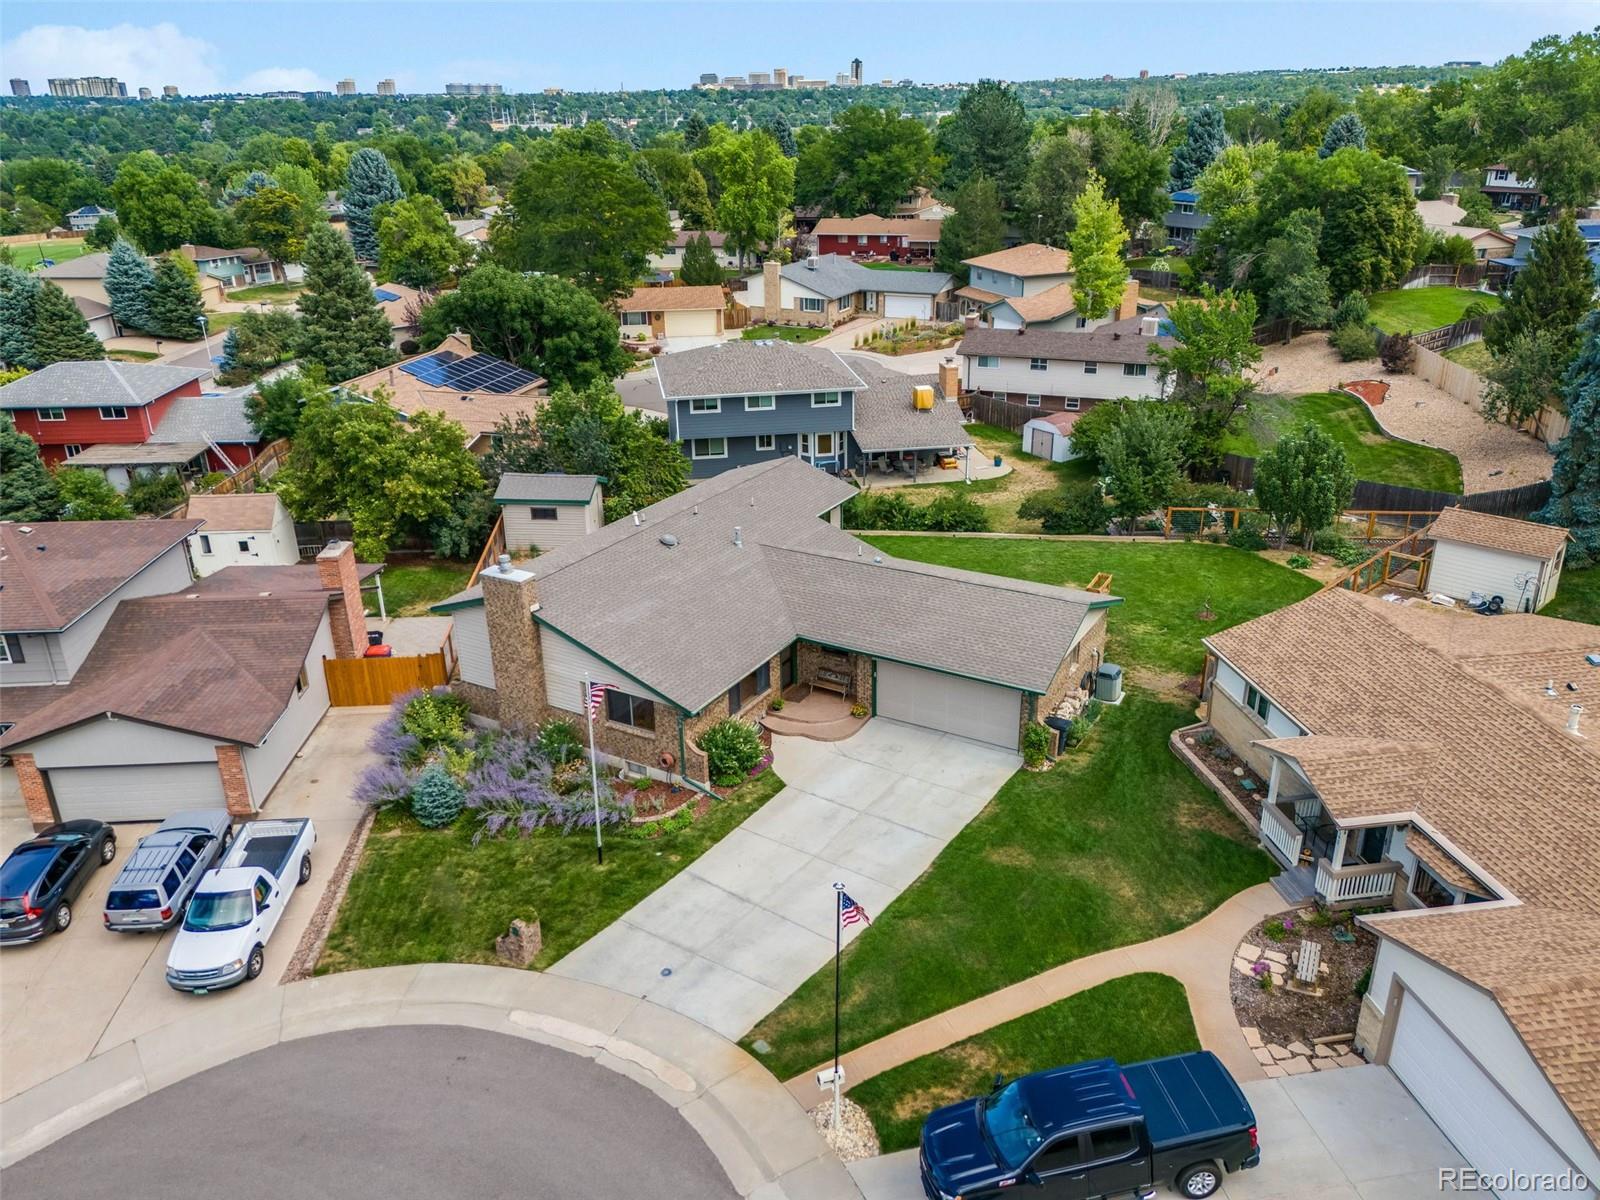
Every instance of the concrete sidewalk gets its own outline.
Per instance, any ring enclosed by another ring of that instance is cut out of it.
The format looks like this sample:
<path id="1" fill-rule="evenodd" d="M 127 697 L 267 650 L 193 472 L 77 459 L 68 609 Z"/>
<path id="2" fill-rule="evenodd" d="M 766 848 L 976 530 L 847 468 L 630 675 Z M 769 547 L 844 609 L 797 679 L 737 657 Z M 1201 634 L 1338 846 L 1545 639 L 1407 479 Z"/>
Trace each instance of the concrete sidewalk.
<path id="1" fill-rule="evenodd" d="M 1254 925 L 1288 906 L 1268 882 L 1239 892 L 1196 923 L 1163 937 L 1074 960 L 904 1028 L 845 1054 L 841 1060 L 851 1087 L 891 1069 L 1115 978 L 1138 972 L 1162 972 L 1184 983 L 1201 1046 L 1216 1053 L 1239 1081 L 1264 1079 L 1260 1066 L 1245 1041 L 1232 1006 L 1229 976 L 1235 947 Z M 813 1071 L 796 1076 L 786 1084 L 801 1103 L 815 1103 L 817 1094 Z"/>
<path id="2" fill-rule="evenodd" d="M 551 968 L 553 974 L 588 980 L 651 1001 L 707 1025 L 730 1039 L 740 1037 L 827 961 L 833 952 L 836 880 L 874 917 L 914 881 L 1021 764 L 1014 752 L 876 718 L 848 740 L 830 743 L 774 737 L 775 769 L 788 785 L 745 822 L 678 875 Z M 845 930 L 847 941 L 865 926 Z"/>

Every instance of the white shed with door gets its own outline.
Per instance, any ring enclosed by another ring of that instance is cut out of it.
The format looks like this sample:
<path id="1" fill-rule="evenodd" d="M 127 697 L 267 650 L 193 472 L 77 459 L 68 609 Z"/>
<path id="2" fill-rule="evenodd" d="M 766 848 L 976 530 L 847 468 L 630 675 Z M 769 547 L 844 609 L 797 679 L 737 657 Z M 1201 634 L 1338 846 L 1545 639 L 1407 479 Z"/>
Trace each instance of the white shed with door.
<path id="1" fill-rule="evenodd" d="M 602 479 L 591 475 L 508 473 L 502 476 L 494 498 L 502 513 L 505 543 L 513 557 L 522 557 L 532 552 L 544 553 L 577 540 L 601 527 L 604 523 Z"/>
<path id="2" fill-rule="evenodd" d="M 1428 590 L 1466 601 L 1475 593 L 1487 597 L 1502 596 L 1506 612 L 1538 611 L 1556 595 L 1564 561 L 1567 531 L 1563 528 L 1447 507 L 1428 531 L 1435 544 L 1428 576 Z"/>
<path id="3" fill-rule="evenodd" d="M 1080 413 L 1075 412 L 1056 412 L 1034 418 L 1025 423 L 1022 432 L 1022 449 L 1027 454 L 1050 461 L 1063 462 L 1078 457 L 1072 446 L 1071 431 Z"/>
<path id="4" fill-rule="evenodd" d="M 882 309 L 883 317 L 900 319 L 913 318 L 930 322 L 933 318 L 933 297 L 925 295 L 885 293 Z"/>
<path id="5" fill-rule="evenodd" d="M 1016 689 L 881 659 L 875 662 L 875 711 L 879 716 L 1015 750 L 1020 736 L 1022 693 Z"/>

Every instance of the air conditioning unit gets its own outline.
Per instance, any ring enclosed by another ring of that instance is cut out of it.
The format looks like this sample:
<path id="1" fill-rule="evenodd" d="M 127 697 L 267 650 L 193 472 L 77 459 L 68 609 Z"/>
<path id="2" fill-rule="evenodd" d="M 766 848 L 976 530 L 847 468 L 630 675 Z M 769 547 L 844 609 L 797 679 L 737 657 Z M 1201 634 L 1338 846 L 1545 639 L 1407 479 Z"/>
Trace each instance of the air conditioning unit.
<path id="1" fill-rule="evenodd" d="M 1104 662 L 1096 672 L 1095 687 L 1095 698 L 1103 703 L 1113 705 L 1120 704 L 1123 698 L 1123 669 L 1118 665 Z"/>

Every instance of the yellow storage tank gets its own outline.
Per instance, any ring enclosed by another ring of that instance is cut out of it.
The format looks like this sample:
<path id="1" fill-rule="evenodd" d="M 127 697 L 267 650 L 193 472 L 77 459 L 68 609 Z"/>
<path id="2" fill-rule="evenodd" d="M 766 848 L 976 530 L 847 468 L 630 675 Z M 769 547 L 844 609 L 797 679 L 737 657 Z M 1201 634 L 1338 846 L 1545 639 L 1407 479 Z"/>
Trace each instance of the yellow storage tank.
<path id="1" fill-rule="evenodd" d="M 913 405 L 916 410 L 930 410 L 934 407 L 935 401 L 934 388 L 930 385 L 918 385 L 913 388 Z"/>

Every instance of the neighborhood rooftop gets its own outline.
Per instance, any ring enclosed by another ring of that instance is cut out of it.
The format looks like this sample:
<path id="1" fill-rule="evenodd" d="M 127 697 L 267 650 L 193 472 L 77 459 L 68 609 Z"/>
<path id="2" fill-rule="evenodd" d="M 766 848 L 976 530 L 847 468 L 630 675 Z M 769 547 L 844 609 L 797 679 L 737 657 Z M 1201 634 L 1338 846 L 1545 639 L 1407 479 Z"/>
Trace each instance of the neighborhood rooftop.
<path id="1" fill-rule="evenodd" d="M 1171 348 L 1177 344 L 1175 338 L 1165 335 L 1152 336 L 1143 332 L 1143 322 L 1149 318 L 1131 317 L 1082 332 L 1045 329 L 1014 329 L 976 328 L 967 331 L 957 351 L 964 356 L 989 356 L 1095 362 L 1144 363 L 1151 361 L 1150 350 L 1156 346 Z"/>
<path id="2" fill-rule="evenodd" d="M 697 285 L 690 286 L 639 287 L 629 296 L 623 298 L 617 303 L 618 312 L 636 312 L 722 309 L 726 300 L 721 285 Z"/>
<path id="3" fill-rule="evenodd" d="M 497 502 L 587 503 L 602 482 L 600 476 L 557 473 L 526 473 L 508 472 L 501 477 L 494 498 Z"/>
<path id="4" fill-rule="evenodd" d="M 111 406 L 143 406 L 184 385 L 204 378 L 210 374 L 208 370 L 144 363 L 121 363 L 103 359 L 86 361 L 64 361 L 51 364 L 0 387 L 0 409 L 75 408 Z"/>
<path id="5" fill-rule="evenodd" d="M 1069 251 L 1038 243 L 1029 243 L 964 260 L 966 265 L 1024 277 L 1064 274 L 1071 270 L 1071 257 Z"/>
<path id="6" fill-rule="evenodd" d="M 937 375 L 906 375 L 863 355 L 843 355 L 843 361 L 865 382 L 865 389 L 856 395 L 854 439 L 863 453 L 951 449 L 976 444 L 966 429 L 954 397 L 937 396 Z M 932 409 L 916 409 L 912 395 L 917 385 L 935 388 L 936 396 Z"/>
<path id="7" fill-rule="evenodd" d="M 1559 553 L 1570 536 L 1565 528 L 1473 511 L 1455 505 L 1442 510 L 1429 531 L 1429 536 L 1538 559 L 1549 559 Z"/>
<path id="8" fill-rule="evenodd" d="M 823 390 L 857 390 L 864 383 L 833 351 L 776 340 L 766 341 L 731 341 L 660 356 L 656 361 L 656 370 L 663 398 L 668 400 L 693 397 L 737 396 Z"/>
<path id="9" fill-rule="evenodd" d="M 270 529 L 275 519 L 280 502 L 275 494 L 270 492 L 253 493 L 205 494 L 190 495 L 185 506 L 183 517 L 203 521 L 207 530 L 237 531 Z"/>
<path id="10" fill-rule="evenodd" d="M 199 520 L 162 520 L 158 521 L 99 521 L 19 523 L 0 522 L 0 616 L 8 633 L 57 631 L 66 628 L 140 571 L 199 527 Z"/>
<path id="11" fill-rule="evenodd" d="M 886 236 L 907 237 L 914 242 L 939 242 L 943 222 L 911 216 L 889 217 L 867 214 L 854 217 L 830 217 L 819 220 L 813 231 L 816 236 Z"/>
<path id="12" fill-rule="evenodd" d="M 246 400 L 256 392 L 257 384 L 248 385 L 219 393 L 176 397 L 156 426 L 152 441 L 161 442 L 206 441 L 221 443 L 253 443 L 262 440 L 249 419 L 246 409 Z M 244 466 L 242 459 L 237 465 Z"/>
<path id="13" fill-rule="evenodd" d="M 880 292 L 937 296 L 948 290 L 952 282 L 951 276 L 942 272 L 914 270 L 894 271 L 876 271 L 839 254 L 816 256 L 782 266 L 780 272 L 783 278 L 829 298 L 834 299 L 860 292 Z"/>

